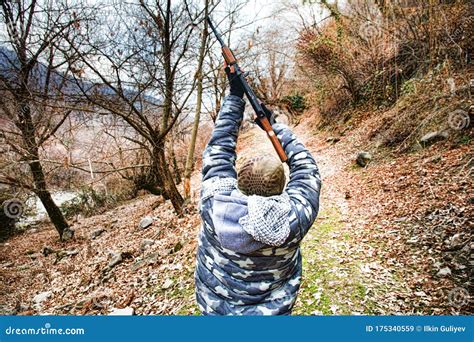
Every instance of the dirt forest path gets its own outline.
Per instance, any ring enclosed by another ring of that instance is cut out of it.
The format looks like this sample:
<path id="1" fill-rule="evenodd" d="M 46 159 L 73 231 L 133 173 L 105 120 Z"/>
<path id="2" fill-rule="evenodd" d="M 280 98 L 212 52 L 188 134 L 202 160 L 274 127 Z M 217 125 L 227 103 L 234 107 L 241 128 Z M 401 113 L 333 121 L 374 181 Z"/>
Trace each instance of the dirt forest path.
<path id="1" fill-rule="evenodd" d="M 301 290 L 293 314 L 308 315 L 346 315 L 373 314 L 377 315 L 450 314 L 471 314 L 469 292 L 472 263 L 472 199 L 473 180 L 468 169 L 472 159 L 472 144 L 459 145 L 454 148 L 441 144 L 410 154 L 397 154 L 379 149 L 370 163 L 364 169 L 355 164 L 356 154 L 374 143 L 367 140 L 367 131 L 373 122 L 369 121 L 346 135 L 342 132 L 336 138 L 323 130 L 319 130 L 304 122 L 292 129 L 315 158 L 319 167 L 323 182 L 318 217 L 302 243 L 303 265 L 303 278 Z M 253 145 L 271 152 L 271 146 L 262 132 L 253 129 L 241 138 L 242 154 L 251 153 Z"/>
<path id="2" fill-rule="evenodd" d="M 398 294 L 410 291 L 403 280 L 394 275 L 394 271 L 384 267 L 378 257 L 377 248 L 382 248 L 373 243 L 368 237 L 370 233 L 363 225 L 364 217 L 358 217 L 351 209 L 349 200 L 353 185 L 351 181 L 355 175 L 350 170 L 356 150 L 348 150 L 346 146 L 339 148 L 327 142 L 325 136 L 311 131 L 305 124 L 292 129 L 298 138 L 309 150 L 317 161 L 323 184 L 318 218 L 302 243 L 303 265 L 303 277 L 302 286 L 293 314 L 302 315 L 335 315 L 380 314 L 395 314 L 403 312 L 404 302 Z M 240 146 L 243 147 L 238 157 L 255 154 L 253 146 L 259 146 L 259 153 L 263 151 L 273 154 L 270 144 L 265 141 L 265 135 L 257 129 L 253 129 L 241 137 Z M 371 208 L 358 208 L 363 211 Z"/>

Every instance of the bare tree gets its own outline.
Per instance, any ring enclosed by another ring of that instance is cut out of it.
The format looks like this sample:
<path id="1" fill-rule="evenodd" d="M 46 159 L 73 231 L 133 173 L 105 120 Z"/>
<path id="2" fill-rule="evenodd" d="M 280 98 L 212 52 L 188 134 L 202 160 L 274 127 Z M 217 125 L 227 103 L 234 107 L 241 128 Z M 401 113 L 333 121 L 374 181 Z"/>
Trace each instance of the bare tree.
<path id="1" fill-rule="evenodd" d="M 204 20 L 204 25 L 201 36 L 201 44 L 199 54 L 199 59 L 196 73 L 197 85 L 197 97 L 196 110 L 190 144 L 187 157 L 184 176 L 184 194 L 185 198 L 190 198 L 191 187 L 190 180 L 192 171 L 193 171 L 196 140 L 199 127 L 202 106 L 203 90 L 203 73 L 204 59 L 206 54 L 207 48 L 208 28 L 208 24 L 207 20 Z M 205 0 L 204 13 L 205 18 L 207 18 L 209 14 L 209 0 Z"/>
<path id="2" fill-rule="evenodd" d="M 76 41 L 76 36 L 82 22 L 87 21 L 87 11 L 83 8 L 74 8 L 60 1 L 50 2 L 32 1 L 1 1 L 2 24 L 7 28 L 0 54 L 3 62 L 0 77 L 0 103 L 2 123 L 0 128 L 1 148 L 4 156 L 10 158 L 10 162 L 0 170 L 0 183 L 15 187 L 19 187 L 33 192 L 39 197 L 56 229 L 62 238 L 71 237 L 72 233 L 62 213 L 53 200 L 48 187 L 42 150 L 45 145 L 58 131 L 73 110 L 72 101 L 68 96 L 69 76 L 73 70 L 69 67 L 77 56 L 72 51 L 66 41 Z"/>
<path id="3" fill-rule="evenodd" d="M 92 74 L 97 80 L 91 87 L 80 86 L 83 95 L 89 102 L 107 112 L 116 115 L 132 128 L 134 134 L 128 134 L 127 139 L 134 142 L 146 151 L 150 158 L 151 164 L 142 178 L 143 188 L 154 189 L 172 202 L 176 212 L 180 213 L 184 201 L 178 189 L 169 164 L 170 159 L 166 152 L 166 144 L 168 136 L 183 111 L 195 87 L 196 79 L 188 75 L 194 63 L 192 49 L 196 43 L 195 30 L 197 20 L 203 13 L 192 6 L 192 2 L 186 1 L 175 4 L 169 0 L 152 2 L 141 0 L 139 4 L 113 8 L 115 20 L 103 23 L 105 31 L 96 36 L 93 31 L 88 33 L 89 48 L 81 50 L 81 59 L 88 74 Z M 82 82 L 78 77 L 78 85 Z"/>
<path id="4" fill-rule="evenodd" d="M 282 99 L 285 93 L 288 84 L 292 77 L 290 73 L 292 65 L 293 52 L 291 48 L 285 48 L 285 46 L 290 46 L 290 44 L 285 44 L 285 38 L 280 38 L 279 32 L 272 29 L 252 37 L 249 44 L 248 55 L 251 56 L 252 61 L 248 63 L 251 67 L 248 71 L 253 86 L 260 98 L 265 102 L 272 105 L 281 105 Z"/>

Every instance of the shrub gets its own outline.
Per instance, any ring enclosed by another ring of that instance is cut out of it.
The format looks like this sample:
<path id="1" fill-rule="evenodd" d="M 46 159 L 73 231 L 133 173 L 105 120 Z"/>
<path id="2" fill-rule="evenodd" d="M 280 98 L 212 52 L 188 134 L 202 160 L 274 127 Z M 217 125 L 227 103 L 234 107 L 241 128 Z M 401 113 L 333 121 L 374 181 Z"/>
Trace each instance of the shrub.
<path id="1" fill-rule="evenodd" d="M 120 202 L 129 199 L 132 195 L 127 191 L 118 193 L 114 192 L 109 192 L 95 189 L 89 186 L 84 186 L 78 191 L 77 196 L 71 200 L 66 202 L 61 205 L 61 210 L 67 218 L 69 218 L 81 214 L 87 217 L 100 213 L 114 206 Z"/>
<path id="2" fill-rule="evenodd" d="M 286 96 L 283 98 L 283 102 L 284 102 L 288 105 L 288 109 L 295 112 L 300 113 L 307 109 L 306 102 L 304 96 L 298 93 L 294 93 L 296 94 Z"/>
<path id="3" fill-rule="evenodd" d="M 340 12 L 336 5 L 331 5 L 331 19 L 326 21 L 320 26 L 309 27 L 301 32 L 297 45 L 300 65 L 305 69 L 305 73 L 315 86 L 314 91 L 322 97 L 320 113 L 324 122 L 338 121 L 346 116 L 341 113 L 351 107 L 370 105 L 390 107 L 402 96 L 414 92 L 414 84 L 410 80 L 415 77 L 422 78 L 435 67 L 449 61 L 453 68 L 464 68 L 468 65 L 473 48 L 472 39 L 473 27 L 472 6 L 464 1 L 457 1 L 428 5 L 423 1 L 414 0 L 411 7 L 402 8 L 397 4 L 386 2 L 348 1 L 344 7 L 345 15 L 334 15 Z"/>

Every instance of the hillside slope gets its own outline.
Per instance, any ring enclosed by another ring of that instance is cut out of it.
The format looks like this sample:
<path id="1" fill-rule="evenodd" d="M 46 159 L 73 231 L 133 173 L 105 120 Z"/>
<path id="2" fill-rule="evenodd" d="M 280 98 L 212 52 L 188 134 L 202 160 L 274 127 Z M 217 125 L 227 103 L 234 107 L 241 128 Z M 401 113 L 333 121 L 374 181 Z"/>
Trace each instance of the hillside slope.
<path id="1" fill-rule="evenodd" d="M 293 130 L 316 157 L 323 179 L 323 185 L 320 215 L 303 243 L 304 278 L 295 313 L 303 315 L 340 314 L 449 314 L 472 313 L 468 301 L 471 241 L 469 233 L 472 229 L 472 176 L 472 142 L 454 147 L 444 141 L 410 155 L 377 154 L 365 169 L 355 166 L 355 155 L 366 140 L 362 129 L 340 137 L 336 144 L 328 133 L 312 129 L 312 120 L 307 118 Z M 125 312 L 139 314 L 199 314 L 194 301 L 193 273 L 199 217 L 195 209 L 199 190 L 199 171 L 193 175 L 194 204 L 189 207 L 188 214 L 181 218 L 175 217 L 171 205 L 154 196 L 144 196 L 124 204 L 102 215 L 79 219 L 74 225 L 76 240 L 64 243 L 59 242 L 52 226 L 47 223 L 37 231 L 30 231 L 12 238 L 0 246 L 0 303 L 3 313 L 26 314 L 107 314 L 125 308 Z M 252 155 L 258 145 L 260 153 L 271 152 L 271 146 L 260 131 L 254 128 L 242 134 L 239 140 L 239 156 Z M 154 218 L 152 225 L 143 229 L 138 226 L 146 215 Z"/>

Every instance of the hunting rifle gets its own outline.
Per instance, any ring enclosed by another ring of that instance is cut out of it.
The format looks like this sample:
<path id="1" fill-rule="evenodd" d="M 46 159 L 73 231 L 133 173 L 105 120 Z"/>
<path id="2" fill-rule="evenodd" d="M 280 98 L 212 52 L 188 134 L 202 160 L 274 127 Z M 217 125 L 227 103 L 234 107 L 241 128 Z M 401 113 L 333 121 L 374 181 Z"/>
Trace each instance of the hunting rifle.
<path id="1" fill-rule="evenodd" d="M 228 67 L 230 68 L 232 73 L 240 83 L 250 103 L 256 114 L 255 121 L 266 133 L 282 162 L 287 162 L 288 158 L 268 119 L 262 103 L 257 97 L 255 93 L 248 83 L 244 73 L 240 68 L 238 64 L 235 56 L 229 47 L 225 43 L 222 37 L 218 32 L 210 18 L 208 16 L 207 20 L 211 29 L 214 33 L 222 48 L 222 54 Z"/>

